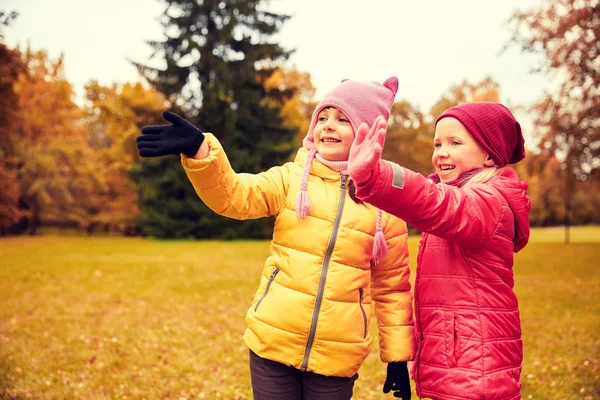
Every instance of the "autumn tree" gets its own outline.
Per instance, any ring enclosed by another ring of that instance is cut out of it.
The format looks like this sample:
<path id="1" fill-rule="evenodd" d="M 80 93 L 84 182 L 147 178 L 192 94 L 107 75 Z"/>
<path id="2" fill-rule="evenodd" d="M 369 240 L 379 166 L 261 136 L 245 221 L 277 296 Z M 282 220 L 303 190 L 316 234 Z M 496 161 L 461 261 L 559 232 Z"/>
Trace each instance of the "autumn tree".
<path id="1" fill-rule="evenodd" d="M 499 102 L 499 84 L 489 76 L 479 82 L 475 83 L 471 83 L 466 80 L 456 85 L 451 86 L 441 99 L 436 102 L 430 111 L 431 116 L 435 119 L 445 110 L 450 107 L 463 103 L 470 102 L 484 101 L 491 102 Z"/>
<path id="2" fill-rule="evenodd" d="M 514 166 L 519 176 L 528 182 L 528 195 L 531 199 L 532 205 L 529 219 L 532 226 L 554 226 L 562 224 L 564 220 L 564 187 L 556 183 L 564 180 L 565 170 L 553 152 L 545 150 L 541 152 L 529 151 L 526 158 Z M 571 219 L 574 224 L 600 224 L 600 179 L 577 180 L 575 192 L 572 197 L 573 211 Z"/>
<path id="3" fill-rule="evenodd" d="M 183 112 L 190 121 L 203 130 L 214 134 L 223 144 L 234 170 L 238 172 L 256 173 L 287 161 L 295 148 L 296 129 L 285 126 L 281 113 L 284 101 L 292 95 L 292 91 L 265 85 L 273 73 L 288 57 L 290 53 L 274 42 L 274 37 L 289 17 L 265 10 L 266 1 L 256 0 L 199 1 L 195 0 L 165 0 L 166 9 L 162 18 L 166 40 L 150 42 L 155 52 L 155 59 L 164 61 L 164 69 L 138 64 L 139 69 L 151 85 L 163 94 L 176 110 Z M 161 237 L 269 237 L 272 230 L 272 223 L 263 221 L 236 221 L 218 216 L 201 203 L 188 181 L 177 158 L 164 158 L 144 162 L 134 175 L 138 184 L 142 214 L 139 228 L 146 234 Z"/>
<path id="4" fill-rule="evenodd" d="M 535 226 L 552 226 L 560 224 L 564 217 L 564 210 L 562 206 L 563 189 L 560 185 L 556 185 L 556 181 L 564 174 L 559 162 L 553 153 L 545 151 L 540 153 L 530 151 L 525 159 L 514 166 L 519 177 L 528 182 L 528 195 L 531 200 L 531 209 L 529 217 L 530 223 Z"/>
<path id="5" fill-rule="evenodd" d="M 427 175 L 432 172 L 431 158 L 433 135 L 431 122 L 425 114 L 406 100 L 403 100 L 395 102 L 392 106 L 388 123 L 388 130 L 383 154 L 383 158 L 396 162 L 407 168 L 421 173 Z"/>
<path id="6" fill-rule="evenodd" d="M 23 218 L 29 215 L 19 207 L 19 200 L 21 193 L 17 177 L 17 173 L 16 169 L 12 168 L 3 160 L 0 164 L 0 235 L 4 235 L 10 232 L 10 228 L 19 222 Z"/>
<path id="7" fill-rule="evenodd" d="M 565 241 L 569 242 L 569 227 L 571 220 L 573 195 L 577 186 L 577 181 L 583 181 L 593 175 L 594 170 L 600 168 L 600 101 L 600 62 L 600 2 L 596 0 L 544 0 L 538 8 L 516 13 L 511 18 L 512 43 L 516 43 L 525 52 L 542 55 L 542 64 L 535 70 L 551 75 L 557 84 L 557 89 L 548 93 L 533 109 L 537 114 L 535 122 L 540 132 L 540 146 L 555 153 L 565 171 L 565 183 L 563 187 L 565 215 Z"/>
<path id="8" fill-rule="evenodd" d="M 297 147 L 302 146 L 302 140 L 306 135 L 310 125 L 312 113 L 315 107 L 314 100 L 315 90 L 309 73 L 299 71 L 295 68 L 289 69 L 278 67 L 266 82 L 265 86 L 267 90 L 277 89 L 277 90 L 290 92 L 290 95 L 284 101 L 281 111 L 284 126 L 292 127 L 297 130 L 298 134 L 296 140 Z"/>
<path id="9" fill-rule="evenodd" d="M 442 112 L 448 108 L 462 103 L 480 101 L 499 102 L 499 86 L 490 76 L 478 82 L 472 83 L 465 81 L 451 86 L 431 108 L 427 114 L 412 105 L 406 100 L 395 102 L 391 109 L 386 146 L 387 150 L 384 150 L 384 157 L 397 161 L 408 167 L 425 175 L 431 173 L 433 169 L 431 163 L 432 146 L 435 128 L 434 124 L 435 120 Z"/>
<path id="10" fill-rule="evenodd" d="M 596 176 L 595 179 L 587 179 L 583 181 L 577 181 L 572 200 L 572 213 L 571 217 L 574 224 L 600 224 L 600 180 Z"/>
<path id="11" fill-rule="evenodd" d="M 17 138 L 11 134 L 17 123 L 17 97 L 14 86 L 18 78 L 25 70 L 18 51 L 7 47 L 4 41 L 3 28 L 9 25 L 18 15 L 14 12 L 0 11 L 0 234 L 5 234 L 9 232 L 9 228 L 28 215 L 26 211 L 19 207 L 19 200 L 22 195 L 18 181 L 17 168 L 18 161 L 14 153 L 14 142 Z"/>
<path id="12" fill-rule="evenodd" d="M 25 68 L 13 85 L 17 104 L 16 123 L 8 134 L 7 139 L 12 145 L 12 150 L 18 175 L 19 186 L 21 191 L 20 202 L 29 215 L 25 222 L 29 233 L 34 234 L 43 221 L 59 224 L 70 224 L 83 227 L 87 222 L 87 214 L 83 205 L 94 188 L 94 174 L 91 151 L 87 145 L 85 131 L 81 125 L 83 114 L 79 108 L 73 101 L 73 91 L 71 85 L 64 77 L 62 56 L 57 60 L 50 60 L 46 52 L 27 49 L 20 55 Z"/>
<path id="13" fill-rule="evenodd" d="M 139 210 L 136 188 L 130 178 L 130 171 L 139 158 L 135 139 L 143 126 L 158 122 L 157 118 L 167 105 L 163 95 L 145 87 L 140 83 L 114 84 L 110 86 L 103 86 L 94 81 L 86 85 L 86 107 L 89 142 L 94 151 L 95 178 L 100 183 L 99 188 L 89 199 L 91 219 L 87 228 L 90 232 L 98 228 L 130 234 L 134 233 Z"/>
<path id="14" fill-rule="evenodd" d="M 428 113 L 422 111 L 413 105 L 407 100 L 396 101 L 392 106 L 388 123 L 388 131 L 383 156 L 385 158 L 399 163 L 406 167 L 428 176 L 433 170 L 431 163 L 432 146 L 435 128 L 434 121 L 442 112 L 448 108 L 465 102 L 482 101 L 499 102 L 499 86 L 492 78 L 488 77 L 474 84 L 466 81 L 451 86 L 431 108 Z"/>

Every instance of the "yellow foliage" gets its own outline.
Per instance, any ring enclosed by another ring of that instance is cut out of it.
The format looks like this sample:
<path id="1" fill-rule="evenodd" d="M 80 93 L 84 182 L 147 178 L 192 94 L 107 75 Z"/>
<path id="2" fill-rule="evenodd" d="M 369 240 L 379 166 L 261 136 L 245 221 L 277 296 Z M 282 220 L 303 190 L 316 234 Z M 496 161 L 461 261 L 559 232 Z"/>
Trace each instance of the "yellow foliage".
<path id="1" fill-rule="evenodd" d="M 499 89 L 499 85 L 490 76 L 477 83 L 470 83 L 466 80 L 459 84 L 452 86 L 432 108 L 430 112 L 434 119 L 438 117 L 442 112 L 448 108 L 462 103 L 479 101 L 500 102 Z"/>
<path id="2" fill-rule="evenodd" d="M 139 135 L 142 126 L 155 123 L 157 116 L 169 106 L 163 95 L 138 83 L 113 84 L 109 87 L 100 85 L 94 81 L 86 85 L 86 96 L 89 102 L 86 110 L 88 117 L 87 124 L 92 145 L 95 149 L 95 173 L 101 184 L 102 189 L 96 196 L 101 206 L 95 216 L 93 224 L 124 232 L 133 232 L 135 219 L 139 211 L 137 205 L 137 194 L 129 176 L 129 172 L 134 162 L 139 160 L 135 138 Z"/>
<path id="3" fill-rule="evenodd" d="M 310 119 L 313 107 L 312 100 L 315 93 L 315 89 L 311 81 L 309 73 L 299 71 L 295 69 L 286 70 L 282 68 L 278 68 L 265 83 L 265 89 L 276 89 L 284 91 L 289 90 L 295 91 L 293 95 L 285 101 L 282 110 L 282 116 L 284 121 L 284 125 L 297 128 L 299 133 L 298 143 L 301 143 L 302 139 L 306 134 L 310 125 Z"/>

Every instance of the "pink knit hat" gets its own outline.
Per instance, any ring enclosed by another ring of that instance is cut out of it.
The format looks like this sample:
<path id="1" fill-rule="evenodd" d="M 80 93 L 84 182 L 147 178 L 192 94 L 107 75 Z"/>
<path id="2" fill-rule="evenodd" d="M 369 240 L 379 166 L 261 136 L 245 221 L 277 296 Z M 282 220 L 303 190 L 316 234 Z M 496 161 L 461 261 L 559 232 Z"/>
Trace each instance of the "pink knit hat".
<path id="1" fill-rule="evenodd" d="M 378 116 L 382 116 L 387 120 L 398 89 L 398 78 L 394 76 L 385 80 L 382 84 L 374 81 L 368 82 L 345 80 L 328 92 L 324 96 L 313 112 L 310 128 L 303 142 L 304 147 L 309 150 L 303 171 L 301 187 L 296 200 L 296 212 L 298 217 L 304 218 L 308 215 L 311 205 L 307 190 L 308 177 L 313 159 L 316 153 L 313 135 L 313 131 L 318 119 L 319 112 L 328 107 L 334 107 L 347 116 L 350 121 L 355 132 L 362 123 L 372 126 Z M 375 239 L 373 249 L 373 261 L 377 264 L 387 253 L 387 247 L 381 226 L 382 214 L 380 209 L 378 211 Z"/>
<path id="2" fill-rule="evenodd" d="M 454 118 L 461 122 L 482 148 L 487 152 L 498 167 L 503 167 L 509 164 L 517 163 L 525 157 L 524 141 L 520 125 L 510 111 L 503 104 L 488 102 L 473 102 L 458 105 L 447 109 L 436 119 L 436 124 L 442 119 L 448 117 Z"/>
<path id="3" fill-rule="evenodd" d="M 318 119 L 318 115 L 324 108 L 333 107 L 339 110 L 347 116 L 351 123 L 355 132 L 362 123 L 366 123 L 370 128 L 378 116 L 382 116 L 387 120 L 398 89 L 398 78 L 394 76 L 385 80 L 383 84 L 374 81 L 370 82 L 364 82 L 348 80 L 344 80 L 338 85 L 324 95 L 324 97 L 315 109 L 312 115 L 311 125 L 303 142 L 304 146 L 309 150 L 314 149 L 314 144 L 313 131 Z"/>

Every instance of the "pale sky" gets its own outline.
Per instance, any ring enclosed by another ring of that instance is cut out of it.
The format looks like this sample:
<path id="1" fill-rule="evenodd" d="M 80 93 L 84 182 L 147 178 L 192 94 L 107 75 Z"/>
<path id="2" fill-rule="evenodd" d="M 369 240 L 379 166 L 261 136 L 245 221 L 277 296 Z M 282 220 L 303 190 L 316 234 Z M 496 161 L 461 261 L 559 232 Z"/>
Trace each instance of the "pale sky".
<path id="1" fill-rule="evenodd" d="M 507 21 L 514 11 L 538 7 L 542 0 L 367 0 L 363 1 L 341 0 L 272 0 L 269 9 L 293 15 L 282 29 L 279 42 L 286 49 L 297 49 L 290 61 L 300 71 L 309 72 L 317 91 L 316 99 L 344 78 L 382 81 L 395 74 L 400 83 L 396 100 L 406 99 L 426 112 L 450 87 L 466 79 L 474 84 L 489 75 L 500 84 L 501 101 L 510 106 L 531 104 L 541 97 L 544 90 L 550 87 L 547 77 L 529 72 L 536 62 L 533 57 L 522 54 L 516 46 L 500 52 L 509 37 Z M 157 19 L 164 9 L 163 2 L 155 0 L 4 0 L 2 10 L 19 12 L 19 16 L 4 32 L 6 41 L 10 46 L 30 44 L 33 49 L 46 49 L 53 59 L 64 53 L 65 74 L 78 93 L 82 93 L 84 84 L 93 78 L 103 84 L 134 82 L 138 80 L 137 70 L 126 59 L 146 62 L 151 53 L 144 40 L 162 38 L 162 29 Z M 521 113 L 516 116 L 526 124 L 527 115 Z"/>

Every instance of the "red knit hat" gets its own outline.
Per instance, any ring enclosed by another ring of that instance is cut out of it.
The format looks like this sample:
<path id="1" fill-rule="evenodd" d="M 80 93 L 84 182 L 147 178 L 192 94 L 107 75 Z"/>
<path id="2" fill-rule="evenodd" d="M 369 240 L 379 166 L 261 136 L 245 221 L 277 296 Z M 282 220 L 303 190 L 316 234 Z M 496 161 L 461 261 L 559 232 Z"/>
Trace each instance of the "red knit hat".
<path id="1" fill-rule="evenodd" d="M 517 163 L 525 157 L 524 141 L 520 125 L 510 111 L 503 104 L 488 102 L 474 102 L 461 104 L 447 109 L 436 119 L 435 125 L 443 118 L 450 117 L 457 119 L 467 130 L 482 148 L 487 152 L 498 167 L 503 167 L 509 164 Z"/>

